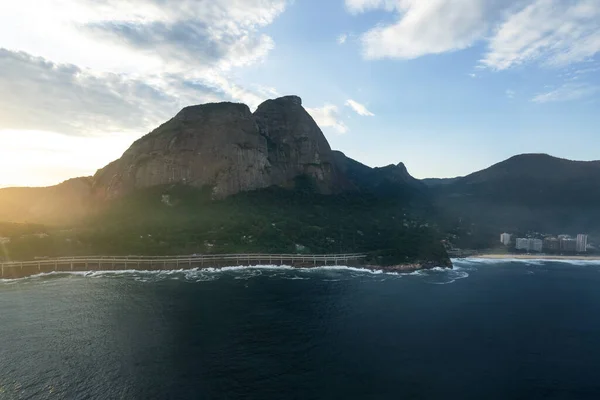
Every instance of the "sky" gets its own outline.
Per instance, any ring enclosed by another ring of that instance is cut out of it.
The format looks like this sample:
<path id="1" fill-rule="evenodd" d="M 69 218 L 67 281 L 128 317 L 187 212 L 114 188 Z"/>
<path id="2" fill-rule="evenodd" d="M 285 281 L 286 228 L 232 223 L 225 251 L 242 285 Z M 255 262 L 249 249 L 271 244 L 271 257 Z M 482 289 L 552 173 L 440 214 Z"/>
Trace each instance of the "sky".
<path id="1" fill-rule="evenodd" d="M 264 100 L 290 94 L 298 95 L 323 131 L 332 147 L 369 166 L 381 166 L 403 162 L 416 178 L 462 176 L 521 153 L 545 153 L 569 159 L 588 160 L 600 159 L 600 0 L 21 0 L 0 2 L 0 186 L 31 186 L 55 184 L 72 177 L 89 175 L 121 155 L 131 144 L 188 105 L 222 101 L 244 102 L 253 110 Z"/>

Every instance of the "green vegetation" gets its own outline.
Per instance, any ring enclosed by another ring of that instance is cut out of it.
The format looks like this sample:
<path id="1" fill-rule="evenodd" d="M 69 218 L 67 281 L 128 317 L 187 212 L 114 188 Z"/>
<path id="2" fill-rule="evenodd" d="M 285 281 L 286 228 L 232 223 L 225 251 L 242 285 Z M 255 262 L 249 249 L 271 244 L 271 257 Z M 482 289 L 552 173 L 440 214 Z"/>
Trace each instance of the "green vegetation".
<path id="1" fill-rule="evenodd" d="M 370 263 L 387 264 L 448 260 L 437 232 L 428 226 L 422 218 L 409 214 L 404 202 L 395 197 L 385 197 L 359 192 L 328 196 L 316 194 L 309 179 L 299 178 L 293 191 L 275 187 L 263 190 L 243 193 L 218 201 L 212 200 L 209 189 L 195 189 L 187 186 L 153 187 L 112 202 L 79 225 L 66 230 L 51 230 L 48 237 L 26 236 L 14 237 L 8 247 L 7 258 L 24 259 L 41 256 L 109 254 L 113 255 L 150 255 L 263 252 L 274 253 L 326 253 L 365 252 L 370 254 Z"/>

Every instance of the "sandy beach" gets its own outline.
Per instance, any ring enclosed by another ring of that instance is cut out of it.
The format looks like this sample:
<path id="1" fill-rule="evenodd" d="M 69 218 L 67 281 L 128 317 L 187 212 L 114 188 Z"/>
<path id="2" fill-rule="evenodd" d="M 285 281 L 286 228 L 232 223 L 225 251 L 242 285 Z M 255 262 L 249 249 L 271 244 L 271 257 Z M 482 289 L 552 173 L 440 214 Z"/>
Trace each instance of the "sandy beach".
<path id="1" fill-rule="evenodd" d="M 478 255 L 474 255 L 467 258 L 495 259 L 532 259 L 561 260 L 600 260 L 600 256 L 592 256 L 570 255 L 567 256 L 563 255 L 534 254 L 533 254 L 482 254 Z"/>

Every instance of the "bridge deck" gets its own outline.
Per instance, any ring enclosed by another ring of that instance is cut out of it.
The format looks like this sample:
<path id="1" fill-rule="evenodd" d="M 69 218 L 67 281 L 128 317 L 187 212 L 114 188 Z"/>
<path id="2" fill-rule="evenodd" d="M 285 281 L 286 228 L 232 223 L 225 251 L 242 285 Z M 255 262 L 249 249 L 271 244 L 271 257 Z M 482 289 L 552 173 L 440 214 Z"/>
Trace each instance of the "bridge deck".
<path id="1" fill-rule="evenodd" d="M 65 257 L 22 262 L 8 262 L 0 263 L 0 279 L 14 279 L 42 273 L 77 271 L 135 270 L 168 270 L 202 268 L 219 268 L 231 266 L 280 265 L 287 265 L 299 267 L 314 267 L 332 265 L 357 265 L 365 258 L 365 254 L 354 253 L 352 254 L 329 254 L 310 255 L 288 254 L 222 254 L 179 256 L 100 256 L 78 257 Z"/>

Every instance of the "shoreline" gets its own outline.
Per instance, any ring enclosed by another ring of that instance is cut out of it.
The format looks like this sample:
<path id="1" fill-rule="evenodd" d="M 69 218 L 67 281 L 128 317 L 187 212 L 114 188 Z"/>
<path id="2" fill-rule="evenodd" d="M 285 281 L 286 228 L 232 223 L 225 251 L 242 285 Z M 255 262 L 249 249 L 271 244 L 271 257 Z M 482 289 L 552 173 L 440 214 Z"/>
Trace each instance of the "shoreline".
<path id="1" fill-rule="evenodd" d="M 412 272 L 422 269 L 427 269 L 439 266 L 452 268 L 451 259 L 435 261 L 424 260 L 393 265 L 378 265 L 367 260 L 367 254 L 359 253 L 327 254 L 266 254 L 254 253 L 252 254 L 213 254 L 173 256 L 91 256 L 65 257 L 52 259 L 48 258 L 29 261 L 0 262 L 0 279 L 12 279 L 52 272 L 83 272 L 129 270 L 187 270 L 196 269 L 248 266 L 288 266 L 298 268 L 308 268 L 342 266 L 359 268 L 372 271 L 393 272 Z"/>
<path id="2" fill-rule="evenodd" d="M 0 283 L 5 282 L 16 281 L 24 279 L 50 276 L 57 275 L 78 275 L 85 276 L 97 274 L 145 273 L 170 273 L 190 271 L 198 271 L 217 272 L 241 269 L 270 269 L 295 270 L 332 269 L 360 271 L 377 274 L 379 273 L 404 274 L 409 274 L 418 271 L 436 268 L 453 269 L 446 267 L 425 267 L 412 264 L 407 264 L 384 267 L 369 265 L 362 266 L 340 265 L 318 265 L 320 266 L 280 265 L 273 264 L 271 265 L 236 265 L 212 267 L 208 266 L 189 268 L 179 268 L 155 269 L 151 270 L 147 269 L 100 269 L 78 270 L 56 270 L 44 272 L 23 274 L 15 274 L 9 277 L 0 277 Z"/>
<path id="3" fill-rule="evenodd" d="M 540 255 L 526 254 L 478 254 L 463 258 L 470 259 L 512 259 L 535 260 L 575 260 L 579 261 L 583 260 L 596 261 L 600 261 L 600 255 L 596 256 L 580 256 L 574 255 L 572 256 L 556 255 L 538 254 Z"/>
<path id="4" fill-rule="evenodd" d="M 198 269 L 220 269 L 230 267 L 255 267 L 264 266 L 301 268 L 338 267 L 347 267 L 367 270 L 373 272 L 378 271 L 392 273 L 408 273 L 424 269 L 429 269 L 440 266 L 452 269 L 451 263 L 446 266 L 444 262 L 436 263 L 429 261 L 392 265 L 375 265 L 361 262 L 366 257 L 361 254 L 323 255 L 275 255 L 248 254 L 244 255 L 213 255 L 167 258 L 143 258 L 138 256 L 120 257 L 104 257 L 48 259 L 33 261 L 0 263 L 0 279 L 17 279 L 52 272 L 101 272 L 134 270 L 141 271 L 172 271 Z"/>

